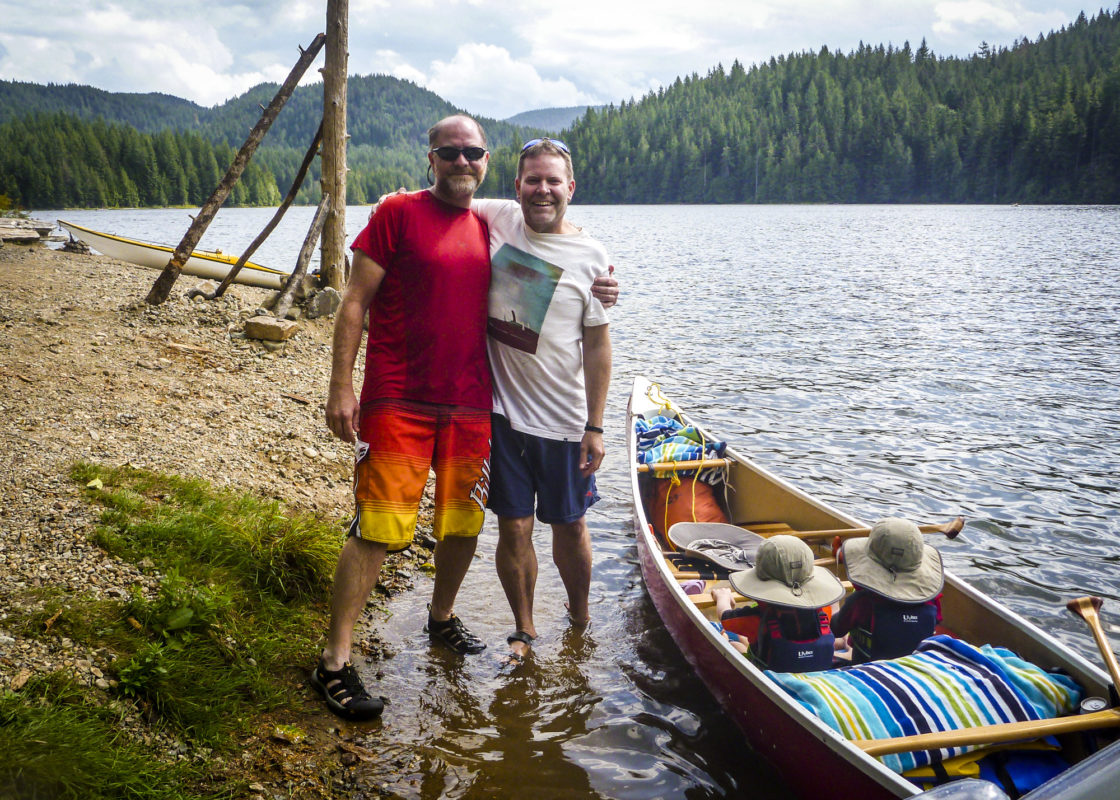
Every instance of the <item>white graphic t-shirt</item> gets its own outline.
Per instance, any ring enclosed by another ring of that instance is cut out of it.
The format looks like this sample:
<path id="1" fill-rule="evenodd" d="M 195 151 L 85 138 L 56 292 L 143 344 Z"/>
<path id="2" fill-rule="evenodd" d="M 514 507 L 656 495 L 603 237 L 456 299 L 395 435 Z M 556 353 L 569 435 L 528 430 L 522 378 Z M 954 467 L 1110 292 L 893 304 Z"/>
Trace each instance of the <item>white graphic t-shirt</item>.
<path id="1" fill-rule="evenodd" d="M 579 440 L 583 437 L 587 408 L 582 361 L 582 327 L 592 327 L 609 323 L 607 312 L 591 294 L 590 287 L 595 278 L 608 272 L 609 258 L 603 246 L 582 231 L 569 234 L 538 234 L 525 225 L 520 207 L 515 201 L 475 200 L 471 207 L 490 227 L 491 275 L 489 294 L 488 351 L 493 378 L 494 411 L 508 418 L 514 430 L 554 440 Z"/>

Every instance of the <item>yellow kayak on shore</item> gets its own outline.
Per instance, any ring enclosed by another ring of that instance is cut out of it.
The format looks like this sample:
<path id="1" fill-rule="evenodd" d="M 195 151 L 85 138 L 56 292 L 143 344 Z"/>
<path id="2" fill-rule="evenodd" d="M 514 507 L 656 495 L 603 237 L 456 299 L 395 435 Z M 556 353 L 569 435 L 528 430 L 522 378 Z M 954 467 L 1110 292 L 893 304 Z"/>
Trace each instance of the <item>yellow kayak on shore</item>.
<path id="1" fill-rule="evenodd" d="M 97 231 L 66 221 L 58 220 L 58 224 L 75 238 L 102 254 L 140 266 L 161 270 L 165 268 L 174 252 L 175 247 L 141 241 Z M 237 262 L 238 258 L 218 252 L 195 250 L 181 270 L 185 274 L 218 280 L 223 279 Z M 234 283 L 268 289 L 281 289 L 289 274 L 247 261 L 235 278 Z"/>

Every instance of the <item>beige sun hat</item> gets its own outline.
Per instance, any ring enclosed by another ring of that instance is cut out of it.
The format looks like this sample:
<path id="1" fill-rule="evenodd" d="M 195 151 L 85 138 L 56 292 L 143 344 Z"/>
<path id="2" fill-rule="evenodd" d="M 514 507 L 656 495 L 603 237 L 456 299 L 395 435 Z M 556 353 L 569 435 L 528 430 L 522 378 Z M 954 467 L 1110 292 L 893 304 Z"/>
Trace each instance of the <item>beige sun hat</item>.
<path id="1" fill-rule="evenodd" d="M 758 549 L 754 568 L 730 574 L 729 581 L 738 592 L 756 601 L 796 608 L 819 608 L 830 605 L 843 597 L 845 591 L 839 580 L 826 569 L 816 566 L 811 548 L 800 539 L 786 535 L 776 535 L 767 539 Z"/>
<path id="2" fill-rule="evenodd" d="M 743 570 L 754 566 L 757 550 L 766 539 L 760 535 L 726 523 L 704 522 L 678 522 L 669 527 L 668 537 L 671 543 L 687 556 L 704 559 L 731 571 Z"/>
<path id="3" fill-rule="evenodd" d="M 845 541 L 842 552 L 849 579 L 854 584 L 896 601 L 918 603 L 930 601 L 941 593 L 944 582 L 941 558 L 937 549 L 924 543 L 920 529 L 912 522 L 896 516 L 877 521 L 866 538 L 853 538 Z"/>

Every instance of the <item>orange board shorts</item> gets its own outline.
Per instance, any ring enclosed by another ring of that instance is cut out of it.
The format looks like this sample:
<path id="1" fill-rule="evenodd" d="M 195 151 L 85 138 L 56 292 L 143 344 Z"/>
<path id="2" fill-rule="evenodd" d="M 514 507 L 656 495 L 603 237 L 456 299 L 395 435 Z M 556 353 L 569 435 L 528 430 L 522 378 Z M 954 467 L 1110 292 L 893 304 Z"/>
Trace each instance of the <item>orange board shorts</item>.
<path id="1" fill-rule="evenodd" d="M 490 412 L 395 400 L 372 402 L 362 407 L 359 439 L 357 443 L 354 484 L 357 512 L 349 533 L 369 541 L 385 544 L 391 553 L 409 548 L 412 544 L 421 498 L 431 467 L 436 472 L 433 535 L 438 542 L 449 536 L 474 537 L 481 531 L 489 489 Z"/>

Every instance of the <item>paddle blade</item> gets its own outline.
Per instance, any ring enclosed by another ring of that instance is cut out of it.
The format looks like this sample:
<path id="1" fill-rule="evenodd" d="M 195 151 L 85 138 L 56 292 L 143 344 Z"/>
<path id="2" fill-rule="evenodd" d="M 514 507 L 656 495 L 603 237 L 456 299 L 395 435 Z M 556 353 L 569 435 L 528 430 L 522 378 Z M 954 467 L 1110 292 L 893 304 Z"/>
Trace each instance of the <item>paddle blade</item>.
<path id="1" fill-rule="evenodd" d="M 1113 683 L 1113 692 L 1120 691 L 1120 666 L 1104 633 L 1098 613 L 1103 604 L 1103 600 L 1095 596 L 1087 596 L 1070 601 L 1067 605 L 1067 609 L 1081 617 L 1088 625 L 1094 637 Z"/>
<path id="2" fill-rule="evenodd" d="M 1066 605 L 1069 611 L 1088 621 L 1091 615 L 1094 619 L 1097 616 L 1103 604 L 1102 598 L 1095 596 L 1087 596 L 1070 600 Z"/>
<path id="3" fill-rule="evenodd" d="M 964 525 L 964 520 L 963 516 L 958 516 L 948 527 L 944 532 L 947 538 L 951 539 L 955 539 L 963 529 Z"/>

